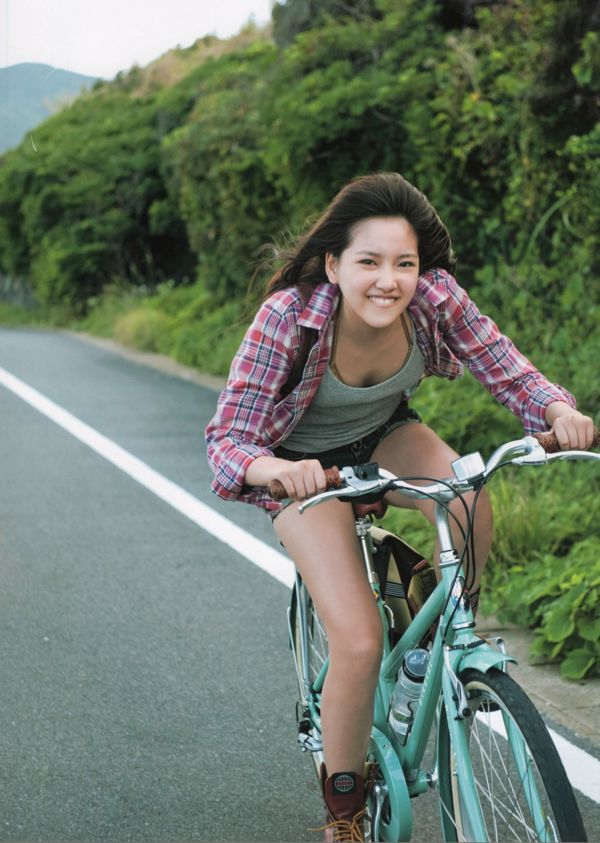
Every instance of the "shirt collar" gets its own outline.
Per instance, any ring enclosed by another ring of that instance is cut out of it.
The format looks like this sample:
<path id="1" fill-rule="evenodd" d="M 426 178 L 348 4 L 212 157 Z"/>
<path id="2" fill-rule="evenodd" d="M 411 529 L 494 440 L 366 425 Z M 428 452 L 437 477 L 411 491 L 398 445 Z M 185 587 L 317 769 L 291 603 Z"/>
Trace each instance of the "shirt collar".
<path id="1" fill-rule="evenodd" d="M 323 329 L 332 317 L 336 310 L 339 297 L 339 286 L 325 282 L 316 286 L 306 306 L 302 312 L 297 322 L 301 326 L 319 331 Z"/>

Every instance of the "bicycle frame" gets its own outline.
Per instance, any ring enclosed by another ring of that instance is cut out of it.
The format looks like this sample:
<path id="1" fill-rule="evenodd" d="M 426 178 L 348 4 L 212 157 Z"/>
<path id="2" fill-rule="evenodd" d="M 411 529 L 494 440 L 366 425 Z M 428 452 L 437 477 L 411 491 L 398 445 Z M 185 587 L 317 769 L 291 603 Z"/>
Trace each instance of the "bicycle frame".
<path id="1" fill-rule="evenodd" d="M 341 469 L 344 492 L 335 486 L 300 505 L 299 512 L 335 496 L 343 500 L 370 499 L 394 491 L 415 498 L 428 498 L 435 501 L 435 520 L 440 549 L 440 582 L 392 648 L 388 635 L 391 612 L 383 600 L 373 561 L 373 541 L 368 517 L 356 519 L 356 528 L 370 584 L 377 602 L 384 634 L 383 654 L 374 702 L 374 718 L 367 760 L 376 763 L 379 772 L 370 792 L 371 839 L 390 841 L 410 840 L 412 829 L 411 797 L 437 787 L 444 839 L 489 840 L 486 824 L 492 804 L 492 835 L 497 834 L 496 807 L 505 808 L 480 775 L 480 760 L 486 761 L 496 738 L 479 745 L 479 718 L 485 718 L 485 734 L 502 733 L 510 763 L 516 772 L 513 780 L 527 805 L 526 814 L 506 812 L 540 840 L 557 839 L 553 823 L 558 815 L 563 839 L 586 839 L 579 812 L 564 770 L 547 733 L 530 742 L 535 730 L 536 709 L 513 681 L 497 672 L 516 660 L 506 653 L 502 639 L 484 640 L 475 634 L 475 622 L 468 597 L 464 597 L 464 571 L 452 540 L 446 503 L 466 492 L 480 487 L 498 468 L 510 465 L 540 466 L 556 459 L 600 459 L 600 455 L 584 451 L 569 451 L 547 454 L 536 439 L 528 436 L 499 446 L 485 463 L 479 454 L 471 454 L 453 461 L 454 477 L 421 487 L 372 465 Z M 299 741 L 303 749 L 310 749 L 322 758 L 320 698 L 328 668 L 327 648 L 317 643 L 322 632 L 316 615 L 310 613 L 315 625 L 308 628 L 309 595 L 298 574 L 295 587 L 298 629 L 292 629 L 293 608 L 288 612 L 291 644 L 302 649 L 300 663 L 295 652 L 303 711 L 299 727 Z M 406 734 L 400 737 L 388 723 L 393 690 L 407 651 L 419 645 L 438 623 L 421 692 L 412 705 L 413 717 Z M 520 707 L 529 705 L 530 717 L 520 725 L 506 689 L 512 686 L 515 703 L 521 693 Z M 555 758 L 552 776 L 535 778 L 541 762 L 553 754 Z M 425 756 L 436 720 L 436 739 L 433 762 L 427 770 Z M 567 798 L 566 813 L 555 810 L 563 795 Z M 472 744 L 481 749 L 476 766 L 473 761 Z M 309 665 L 309 648 L 319 661 Z M 546 739 L 546 756 L 540 760 L 540 750 Z M 480 688 L 487 699 L 487 707 L 482 707 Z M 385 812 L 386 797 L 392 809 Z M 505 769 L 501 755 L 499 768 Z"/>
<path id="2" fill-rule="evenodd" d="M 369 753 L 377 762 L 385 780 L 389 796 L 396 808 L 389 823 L 379 819 L 379 833 L 382 839 L 393 841 L 410 840 L 412 832 L 412 813 L 409 799 L 433 787 L 436 771 L 421 768 L 442 695 L 453 746 L 457 748 L 458 775 L 472 786 L 465 789 L 471 795 L 466 806 L 478 839 L 485 839 L 486 835 L 467 749 L 466 713 L 470 713 L 465 692 L 457 676 L 464 668 L 476 668 L 484 672 L 493 667 L 504 669 L 507 663 L 516 660 L 474 634 L 475 621 L 468 600 L 462 601 L 452 596 L 452 587 L 464 573 L 452 541 L 446 507 L 436 503 L 436 525 L 441 547 L 440 562 L 441 580 L 393 648 L 390 644 L 388 617 L 373 562 L 373 545 L 369 530 L 369 518 L 357 518 L 356 527 L 368 576 L 376 598 L 384 631 L 384 648 L 374 705 L 374 717 Z M 393 689 L 406 652 L 419 644 L 438 621 L 427 671 L 413 721 L 405 743 L 401 745 L 390 732 L 387 722 Z M 298 599 L 301 634 L 304 700 L 312 722 L 320 729 L 319 699 L 328 668 L 328 658 L 311 684 L 308 675 L 308 644 L 305 634 L 305 603 Z M 295 588 L 304 589 L 298 574 Z"/>

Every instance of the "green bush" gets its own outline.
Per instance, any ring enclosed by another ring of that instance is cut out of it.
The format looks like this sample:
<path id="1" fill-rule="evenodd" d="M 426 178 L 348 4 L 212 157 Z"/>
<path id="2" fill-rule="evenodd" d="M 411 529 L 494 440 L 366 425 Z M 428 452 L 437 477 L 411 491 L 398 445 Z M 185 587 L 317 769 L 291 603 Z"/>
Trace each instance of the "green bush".
<path id="1" fill-rule="evenodd" d="M 39 321 L 43 321 L 42 314 L 36 314 L 27 308 L 6 302 L 0 300 L 0 325 L 7 326 L 19 326 L 33 324 Z"/>
<path id="2" fill-rule="evenodd" d="M 241 340 L 246 328 L 240 321 L 240 305 L 237 301 L 207 312 L 201 317 L 183 320 L 179 319 L 164 336 L 159 348 L 163 353 L 170 354 L 182 363 L 194 367 L 211 374 L 224 374 L 228 372 L 231 359 Z"/>
<path id="3" fill-rule="evenodd" d="M 160 349 L 160 340 L 168 325 L 168 318 L 158 311 L 147 307 L 138 307 L 119 317 L 114 325 L 114 336 L 119 342 L 142 350 L 155 352 Z"/>
<path id="4" fill-rule="evenodd" d="M 541 558 L 534 558 L 523 564 L 514 564 L 506 569 L 506 583 L 495 601 L 499 608 L 499 617 L 534 629 L 536 634 L 531 649 L 531 655 L 536 661 L 559 662 L 561 674 L 566 679 L 581 679 L 593 673 L 600 674 L 600 541 L 595 537 L 585 539 L 573 545 L 567 555 L 544 554 Z"/>

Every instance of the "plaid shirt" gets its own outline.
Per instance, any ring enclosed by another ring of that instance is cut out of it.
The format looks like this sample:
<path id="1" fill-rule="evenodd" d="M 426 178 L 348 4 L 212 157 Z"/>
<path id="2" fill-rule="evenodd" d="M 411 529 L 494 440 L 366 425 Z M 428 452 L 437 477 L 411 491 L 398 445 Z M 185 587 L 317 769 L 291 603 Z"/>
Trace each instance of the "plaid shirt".
<path id="1" fill-rule="evenodd" d="M 218 401 L 217 411 L 206 430 L 209 461 L 214 472 L 212 491 L 224 499 L 238 499 L 272 511 L 278 511 L 282 505 L 271 500 L 263 489 L 243 485 L 250 462 L 261 456 L 273 456 L 273 449 L 284 442 L 313 399 L 330 359 L 335 315 L 339 296 L 339 286 L 327 283 L 318 285 L 305 308 L 296 287 L 275 293 L 263 303 L 232 362 L 228 382 Z M 433 269 L 420 276 L 415 294 L 408 307 L 416 332 L 416 341 L 425 359 L 426 374 L 452 379 L 463 374 L 464 364 L 496 399 L 522 420 L 526 433 L 546 430 L 545 409 L 552 401 L 564 401 L 575 407 L 574 398 L 564 389 L 547 381 L 488 317 L 482 314 L 467 294 L 447 272 Z M 290 394 L 282 398 L 281 393 L 301 345 L 302 327 L 316 329 L 318 338 L 310 351 L 301 381 Z"/>

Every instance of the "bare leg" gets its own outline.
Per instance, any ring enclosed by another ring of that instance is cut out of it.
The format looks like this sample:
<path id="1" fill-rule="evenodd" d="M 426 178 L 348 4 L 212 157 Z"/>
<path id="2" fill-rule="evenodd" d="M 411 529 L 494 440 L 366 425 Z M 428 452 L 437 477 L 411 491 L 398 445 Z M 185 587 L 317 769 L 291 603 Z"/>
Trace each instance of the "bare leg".
<path id="1" fill-rule="evenodd" d="M 452 476 L 451 462 L 458 456 L 436 433 L 424 424 L 409 423 L 393 431 L 380 442 L 371 459 L 399 476 L 423 477 L 435 479 Z M 475 573 L 469 584 L 471 592 L 477 589 L 492 541 L 492 513 L 488 497 L 484 489 L 479 495 L 474 524 Z M 400 495 L 389 495 L 390 503 L 405 508 L 421 510 L 431 523 L 435 522 L 433 502 L 422 500 L 411 500 Z M 453 501 L 450 508 L 463 530 L 466 530 L 466 516 L 460 501 Z M 460 552 L 463 543 L 459 527 L 451 520 L 451 528 L 456 547 Z M 464 496 L 468 507 L 473 503 L 473 493 L 468 493 Z M 436 564 L 439 549 L 436 544 Z"/>
<path id="2" fill-rule="evenodd" d="M 277 534 L 294 560 L 309 591 L 325 628 L 329 644 L 330 664 L 322 693 L 321 710 L 325 760 L 329 772 L 352 771 L 362 776 L 373 716 L 373 702 L 382 651 L 382 626 L 375 599 L 367 578 L 355 532 L 353 512 L 350 505 L 336 501 L 330 501 L 299 516 L 296 505 L 290 506 L 280 514 L 274 523 Z"/>

